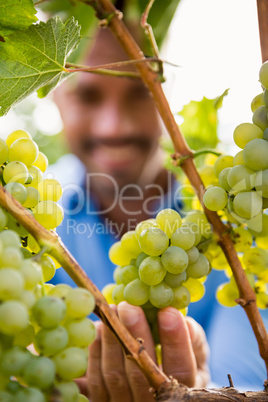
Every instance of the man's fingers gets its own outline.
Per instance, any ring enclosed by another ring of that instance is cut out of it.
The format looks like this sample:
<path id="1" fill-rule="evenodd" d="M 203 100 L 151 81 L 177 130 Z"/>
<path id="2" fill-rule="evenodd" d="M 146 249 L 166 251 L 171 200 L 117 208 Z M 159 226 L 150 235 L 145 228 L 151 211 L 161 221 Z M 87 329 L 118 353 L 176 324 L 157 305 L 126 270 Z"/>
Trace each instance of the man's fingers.
<path id="1" fill-rule="evenodd" d="M 175 378 L 180 382 L 188 386 L 194 386 L 197 373 L 197 366 L 188 327 L 185 319 L 181 312 L 171 307 L 167 307 L 159 312 L 158 314 L 159 334 L 162 347 L 162 358 L 163 370 L 167 375 Z"/>
<path id="2" fill-rule="evenodd" d="M 108 402 L 109 399 L 104 380 L 102 376 L 101 361 L 102 354 L 101 351 L 101 328 L 103 324 L 100 322 L 95 323 L 97 333 L 95 341 L 90 345 L 89 350 L 88 370 L 87 373 L 88 389 L 90 397 L 90 402 L 97 402 L 101 401 L 104 402 Z"/>
<path id="3" fill-rule="evenodd" d="M 104 380 L 110 396 L 110 401 L 123 402 L 128 402 L 132 401 L 125 370 L 125 364 L 122 349 L 116 337 L 106 325 L 103 325 L 102 330 L 102 371 Z"/>
<path id="4" fill-rule="evenodd" d="M 130 305 L 125 302 L 123 302 L 118 305 L 118 313 L 120 320 L 126 327 L 135 339 L 139 338 L 141 339 L 146 350 L 153 360 L 156 361 L 155 351 L 154 344 L 148 324 L 144 314 L 140 307 Z M 125 365 L 129 383 L 132 393 L 135 402 L 146 401 L 147 402 L 153 401 L 152 395 L 149 391 L 150 386 L 147 380 L 135 363 L 127 359 Z"/>

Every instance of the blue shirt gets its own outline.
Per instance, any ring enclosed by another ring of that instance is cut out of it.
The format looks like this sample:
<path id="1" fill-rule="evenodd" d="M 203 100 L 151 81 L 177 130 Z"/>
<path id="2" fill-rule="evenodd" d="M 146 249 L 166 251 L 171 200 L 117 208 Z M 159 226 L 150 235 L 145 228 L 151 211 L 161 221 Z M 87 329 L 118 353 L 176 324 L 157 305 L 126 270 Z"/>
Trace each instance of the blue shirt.
<path id="1" fill-rule="evenodd" d="M 210 365 L 212 381 L 217 386 L 229 386 L 227 374 L 231 374 L 235 387 L 242 390 L 262 390 L 266 375 L 265 364 L 259 355 L 257 343 L 245 313 L 241 307 L 226 308 L 218 304 L 215 297 L 215 293 L 218 285 L 228 280 L 222 271 L 212 271 L 205 284 L 206 288 L 205 296 L 198 302 L 190 304 L 188 315 L 192 317 L 204 327 L 210 348 Z M 74 156 L 66 156 L 58 168 L 54 169 L 57 178 L 61 177 L 63 169 L 65 177 L 68 177 L 68 183 L 61 180 L 65 194 L 62 201 L 65 212 L 63 223 L 57 228 L 57 232 L 66 246 L 94 283 L 100 290 L 108 283 L 113 282 L 113 276 L 114 266 L 109 259 L 108 254 L 109 249 L 114 242 L 118 240 L 115 228 L 100 214 L 96 200 L 84 191 L 83 181 L 85 176 L 84 168 Z M 76 286 L 64 270 L 60 267 L 51 283 L 65 283 Z M 268 310 L 262 310 L 261 312 L 266 328 L 268 328 Z M 176 196 L 168 199 L 173 201 L 176 208 L 180 205 Z M 177 188 L 173 185 L 171 192 L 176 192 Z M 165 205 L 165 199 L 161 206 L 161 208 Z"/>

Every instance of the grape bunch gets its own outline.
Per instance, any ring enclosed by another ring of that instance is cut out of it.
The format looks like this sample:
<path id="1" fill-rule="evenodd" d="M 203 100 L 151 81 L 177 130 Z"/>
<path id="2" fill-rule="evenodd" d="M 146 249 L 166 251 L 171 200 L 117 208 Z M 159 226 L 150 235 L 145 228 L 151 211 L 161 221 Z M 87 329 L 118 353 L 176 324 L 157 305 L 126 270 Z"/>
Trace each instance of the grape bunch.
<path id="1" fill-rule="evenodd" d="M 0 149 L 1 181 L 7 191 L 25 207 L 31 210 L 36 220 L 47 229 L 54 229 L 62 222 L 63 216 L 63 211 L 61 207 L 57 202 L 62 197 L 62 191 L 60 183 L 55 179 L 43 178 L 43 173 L 47 170 L 48 162 L 46 156 L 39 150 L 37 145 L 32 139 L 29 133 L 23 130 L 16 130 L 9 134 L 6 140 L 0 139 Z M 25 230 L 13 219 L 11 215 L 8 215 L 9 222 L 8 227 L 18 232 L 20 235 L 25 236 Z M 3 226 L 0 218 L 0 228 Z"/>
<path id="2" fill-rule="evenodd" d="M 114 272 L 115 284 L 109 284 L 102 290 L 108 302 L 117 304 L 124 300 L 133 305 L 137 305 L 142 307 L 155 335 L 157 328 L 156 317 L 158 309 L 170 306 L 174 307 L 186 314 L 189 303 L 200 300 L 205 293 L 204 282 L 211 269 L 209 261 L 199 250 L 203 242 L 211 236 L 211 228 L 203 212 L 199 211 L 191 213 L 182 219 L 177 211 L 170 209 L 163 209 L 154 219 L 150 219 L 140 222 L 133 231 L 129 231 L 122 236 L 121 240 L 117 242 L 110 248 L 109 255 L 111 261 L 117 266 Z"/>
<path id="3" fill-rule="evenodd" d="M 54 400 L 66 402 L 81 402 L 88 399 L 79 393 L 79 388 L 73 380 L 84 375 L 87 367 L 88 347 L 95 339 L 95 326 L 87 316 L 94 310 L 95 302 L 90 292 L 82 288 L 73 288 L 64 284 L 54 286 L 45 282 L 51 280 L 60 264 L 48 254 L 41 250 L 37 242 L 4 208 L 0 208 L 0 400 L 7 402 L 44 402 Z M 63 218 L 62 209 L 57 203 L 62 194 L 61 186 L 55 179 L 42 179 L 43 173 L 47 167 L 47 159 L 38 149 L 28 133 L 20 129 L 8 135 L 6 142 L 0 139 L 1 177 L 2 185 L 26 208 L 31 211 L 34 217 L 44 226 L 49 229 L 55 229 Z"/>

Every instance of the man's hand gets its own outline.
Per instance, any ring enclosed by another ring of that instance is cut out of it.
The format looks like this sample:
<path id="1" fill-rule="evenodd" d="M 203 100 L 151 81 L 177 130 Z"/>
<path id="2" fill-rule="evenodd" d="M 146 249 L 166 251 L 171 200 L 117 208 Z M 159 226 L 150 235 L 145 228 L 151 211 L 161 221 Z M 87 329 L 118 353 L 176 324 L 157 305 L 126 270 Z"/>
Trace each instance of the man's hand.
<path id="1" fill-rule="evenodd" d="M 116 338 L 106 326 L 99 322 L 97 323 L 98 337 L 90 347 L 89 356 L 89 365 L 86 384 L 91 402 L 148 402 L 153 401 L 153 396 L 149 391 L 150 385 L 135 363 L 124 357 L 122 350 Z M 171 376 L 187 386 L 194 387 L 204 387 L 208 382 L 210 377 L 207 363 L 208 353 L 208 347 L 204 331 L 199 324 L 189 317 L 185 317 L 177 310 L 171 307 L 167 307 L 158 313 L 159 332 L 162 348 L 162 362 L 164 374 Z M 148 324 L 141 308 L 123 302 L 118 305 L 117 310 L 120 321 L 125 325 L 134 338 L 142 338 L 146 349 L 151 358 L 156 361 L 154 345 Z"/>

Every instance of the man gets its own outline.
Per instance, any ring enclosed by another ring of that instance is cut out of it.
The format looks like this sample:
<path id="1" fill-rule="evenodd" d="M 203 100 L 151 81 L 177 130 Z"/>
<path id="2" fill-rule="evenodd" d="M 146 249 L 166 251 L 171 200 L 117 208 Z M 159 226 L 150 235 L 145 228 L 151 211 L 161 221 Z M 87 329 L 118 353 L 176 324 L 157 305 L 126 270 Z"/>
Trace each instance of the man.
<path id="1" fill-rule="evenodd" d="M 54 96 L 63 120 L 66 140 L 70 150 L 80 159 L 82 165 L 74 158 L 68 159 L 64 169 L 70 180 L 63 199 L 65 210 L 65 219 L 58 232 L 64 242 L 95 284 L 100 288 L 112 281 L 113 266 L 108 257 L 108 249 L 125 231 L 133 229 L 138 222 L 156 214 L 160 207 L 178 207 L 177 185 L 169 174 L 163 168 L 159 141 L 163 128 L 149 92 L 139 79 L 117 78 L 85 73 L 80 73 L 72 80 L 67 81 L 58 88 Z M 89 371 L 87 386 L 92 401 L 149 401 L 153 399 L 148 390 L 148 383 L 133 363 L 124 360 L 120 347 L 114 337 L 104 325 L 98 324 L 98 338 L 90 348 Z M 163 368 L 165 373 L 190 386 L 205 386 L 209 379 L 207 364 L 208 350 L 203 329 L 191 318 L 185 318 L 176 310 L 170 307 L 161 311 L 158 316 L 159 330 L 163 351 Z M 230 372 L 239 375 L 241 367 L 239 363 L 237 370 L 230 357 L 232 353 L 235 360 L 242 356 L 239 349 L 240 337 L 228 354 L 222 345 L 224 331 L 230 343 L 237 333 L 237 326 L 245 322 L 242 311 L 236 316 L 218 306 L 215 300 L 215 289 L 224 276 L 213 273 L 207 279 L 207 299 L 192 308 L 192 315 L 205 326 L 212 339 L 216 328 L 222 332 L 213 350 L 212 363 L 214 379 L 218 380 L 220 386 L 225 385 L 225 376 Z M 99 32 L 96 40 L 84 63 L 91 66 L 126 60 L 126 55 L 107 29 Z M 145 319 L 140 308 L 121 303 L 117 310 L 120 319 L 133 335 L 144 339 L 144 345 L 154 359 L 153 342 Z M 249 388 L 260 387 L 265 377 L 264 365 L 258 361 L 255 366 L 260 370 L 255 373 L 246 375 L 243 382 L 238 378 L 237 386 L 249 384 Z M 63 271 L 59 269 L 53 283 L 71 281 Z M 234 327 L 226 325 L 229 314 L 233 317 Z M 255 344 L 250 358 L 258 359 Z M 250 368 L 244 363 L 244 372 Z M 246 334 L 251 331 L 246 325 Z"/>

